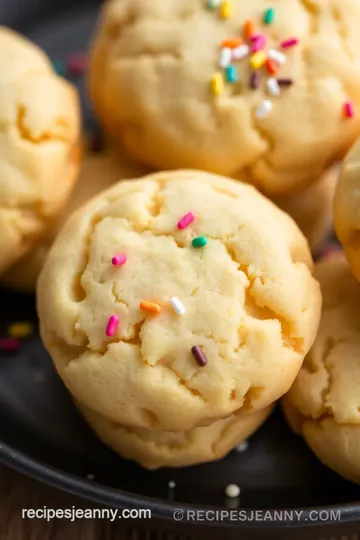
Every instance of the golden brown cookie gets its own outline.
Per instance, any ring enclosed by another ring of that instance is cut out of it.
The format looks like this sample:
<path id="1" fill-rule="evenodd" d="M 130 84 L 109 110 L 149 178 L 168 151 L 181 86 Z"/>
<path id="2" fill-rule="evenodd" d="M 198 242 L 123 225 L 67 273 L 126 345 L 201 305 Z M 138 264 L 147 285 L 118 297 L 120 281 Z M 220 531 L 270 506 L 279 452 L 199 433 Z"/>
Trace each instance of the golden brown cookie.
<path id="1" fill-rule="evenodd" d="M 339 174 L 339 166 L 335 165 L 324 173 L 322 177 L 315 183 L 306 189 L 300 192 L 272 199 L 279 207 L 290 215 L 298 225 L 307 239 L 312 250 L 315 251 L 319 248 L 326 238 L 331 230 L 333 219 L 333 209 L 334 195 Z"/>
<path id="2" fill-rule="evenodd" d="M 237 445 L 249 437 L 259 428 L 272 412 L 273 407 L 271 407 L 245 415 L 233 415 L 228 418 L 219 420 L 206 427 L 196 427 L 187 431 L 181 432 L 160 431 L 141 428 L 126 427 L 114 422 L 87 408 L 77 404 L 80 410 L 89 424 L 101 440 L 123 457 L 137 462 L 144 467 L 151 469 L 156 469 L 160 467 L 182 467 L 211 461 L 215 461 L 224 457 Z"/>
<path id="3" fill-rule="evenodd" d="M 36 282 L 50 248 L 56 236 L 72 212 L 96 195 L 120 180 L 133 178 L 145 173 L 144 167 L 131 161 L 120 148 L 115 151 L 111 148 L 101 153 L 87 153 L 81 165 L 80 172 L 77 182 L 68 200 L 53 226 L 49 228 L 45 236 L 35 243 L 30 252 L 4 274 L 1 280 L 2 284 L 22 291 L 33 292 L 36 287 Z"/>
<path id="4" fill-rule="evenodd" d="M 295 432 L 303 436 L 310 447 L 322 462 L 349 480 L 360 483 L 360 359 L 359 355 L 360 345 L 360 284 L 353 278 L 343 255 L 339 254 L 330 257 L 317 264 L 315 275 L 320 283 L 323 296 L 323 311 L 318 335 L 312 348 L 307 356 L 297 378 L 290 390 L 283 399 L 284 410 L 290 425 Z"/>
<path id="5" fill-rule="evenodd" d="M 347 156 L 343 164 L 335 196 L 335 209 L 334 213 L 336 233 L 343 246 L 346 255 L 353 273 L 360 282 L 360 137 Z"/>
<path id="6" fill-rule="evenodd" d="M 90 88 L 95 109 L 104 126 L 123 143 L 133 156 L 158 169 L 197 168 L 242 179 L 244 172 L 249 173 L 251 182 L 270 196 L 280 195 L 304 188 L 319 178 L 329 165 L 343 156 L 360 132 L 360 5 L 358 0 L 326 1 L 277 0 L 271 25 L 264 22 L 267 7 L 263 0 L 225 2 L 215 9 L 209 9 L 207 0 L 111 0 L 105 4 L 93 48 L 90 69 Z M 253 30 L 248 28 L 247 21 L 253 21 Z"/>
<path id="7" fill-rule="evenodd" d="M 80 403 L 121 425 L 168 431 L 183 431 L 221 419 L 240 409 L 245 413 L 265 408 L 289 389 L 316 334 L 321 302 L 318 284 L 312 277 L 312 259 L 305 239 L 292 219 L 249 185 L 199 171 L 158 172 L 136 181 L 122 182 L 102 193 L 70 218 L 53 244 L 38 283 L 38 308 L 42 338 L 66 386 Z M 112 263 L 114 257 L 124 258 L 128 258 L 125 264 Z M 180 299 L 180 308 L 170 303 L 173 297 Z M 182 216 L 193 217 L 185 228 Z M 207 366 L 199 356 L 201 350 L 207 358 Z"/>
<path id="8" fill-rule="evenodd" d="M 78 171 L 80 157 L 79 134 L 79 105 L 76 91 L 69 83 L 55 74 L 47 57 L 37 46 L 9 29 L 0 27 L 0 201 L 0 274 L 22 257 L 39 237 L 44 234 L 52 219 L 60 212 L 73 185 Z"/>

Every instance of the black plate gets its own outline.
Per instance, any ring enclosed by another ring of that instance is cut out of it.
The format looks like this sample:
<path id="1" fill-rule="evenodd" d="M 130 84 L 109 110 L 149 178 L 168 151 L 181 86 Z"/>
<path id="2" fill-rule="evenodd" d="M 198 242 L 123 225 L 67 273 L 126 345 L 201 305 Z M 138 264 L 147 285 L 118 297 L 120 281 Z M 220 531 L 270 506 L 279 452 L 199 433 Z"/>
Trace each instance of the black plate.
<path id="1" fill-rule="evenodd" d="M 302 441 L 291 433 L 278 410 L 250 441 L 248 450 L 243 453 L 232 452 L 227 458 L 217 463 L 176 470 L 146 471 L 132 463 L 121 459 L 97 441 L 77 413 L 67 393 L 52 366 L 51 361 L 41 343 L 36 329 L 35 335 L 24 342 L 17 354 L 0 356 L 0 458 L 9 465 L 58 487 L 103 503 L 119 507 L 149 507 L 155 516 L 171 520 L 174 508 L 216 507 L 221 508 L 229 506 L 224 497 L 224 487 L 231 482 L 241 486 L 240 507 L 262 509 L 309 508 L 341 510 L 341 522 L 329 524 L 325 513 L 315 528 L 306 510 L 298 523 L 262 523 L 225 521 L 220 526 L 229 528 L 227 534 L 251 530 L 254 538 L 265 540 L 264 531 L 272 530 L 275 538 L 287 538 L 291 529 L 291 538 L 298 530 L 299 537 L 316 538 L 327 532 L 335 533 L 356 532 L 360 529 L 360 487 L 343 480 L 321 465 Z M 85 50 L 96 21 L 98 2 L 90 0 L 76 3 L 72 1 L 24 0 L 15 4 L 10 0 L 0 0 L 0 23 L 9 25 L 28 36 L 44 48 L 53 59 L 65 59 L 72 51 Z M 34 297 L 0 291 L 1 304 L 0 323 L 0 335 L 5 335 L 8 324 L 13 321 L 30 320 L 37 329 Z M 78 82 L 81 91 L 86 122 L 90 126 L 92 122 L 85 94 L 83 80 Z M 171 479 L 175 481 L 174 503 L 169 500 L 168 483 Z M 96 478 L 91 481 L 86 478 L 89 474 Z M 266 532 L 266 538 L 272 538 L 271 533 Z"/>

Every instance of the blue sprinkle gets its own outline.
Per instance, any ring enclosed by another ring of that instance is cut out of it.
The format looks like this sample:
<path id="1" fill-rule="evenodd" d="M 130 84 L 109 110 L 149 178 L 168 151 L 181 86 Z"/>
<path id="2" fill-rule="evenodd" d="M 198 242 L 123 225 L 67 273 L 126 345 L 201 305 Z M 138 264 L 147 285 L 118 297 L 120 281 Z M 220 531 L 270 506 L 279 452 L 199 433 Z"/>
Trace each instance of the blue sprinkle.
<path id="1" fill-rule="evenodd" d="M 232 65 L 231 65 L 225 68 L 227 69 L 225 71 L 226 75 L 226 80 L 230 83 L 236 83 L 238 80 L 238 74 L 236 66 Z"/>

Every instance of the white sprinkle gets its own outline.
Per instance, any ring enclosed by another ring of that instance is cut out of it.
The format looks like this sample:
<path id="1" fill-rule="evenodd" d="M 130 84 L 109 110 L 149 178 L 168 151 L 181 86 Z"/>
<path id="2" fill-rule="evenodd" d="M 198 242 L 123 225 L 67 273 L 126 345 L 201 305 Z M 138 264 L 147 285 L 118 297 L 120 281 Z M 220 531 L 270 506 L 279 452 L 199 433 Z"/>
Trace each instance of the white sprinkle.
<path id="1" fill-rule="evenodd" d="M 95 475 L 93 474 L 87 474 L 86 477 L 88 480 L 93 480 L 95 479 Z"/>
<path id="2" fill-rule="evenodd" d="M 175 481 L 172 481 L 172 480 L 168 482 L 168 486 L 170 489 L 174 489 L 176 486 L 176 485 Z"/>
<path id="3" fill-rule="evenodd" d="M 226 496 L 231 498 L 235 498 L 239 496 L 240 494 L 240 488 L 238 485 L 234 484 L 230 484 L 226 487 L 225 492 Z"/>
<path id="4" fill-rule="evenodd" d="M 244 440 L 246 441 L 244 441 L 236 446 L 235 448 L 236 452 L 237 452 L 241 453 L 246 451 L 248 449 L 249 445 L 248 441 Z"/>
<path id="5" fill-rule="evenodd" d="M 269 94 L 273 96 L 279 96 L 280 94 L 280 87 L 278 82 L 276 78 L 272 77 L 268 79 L 266 83 Z"/>
<path id="6" fill-rule="evenodd" d="M 79 331 L 81 327 L 79 322 L 76 322 L 75 325 L 75 330 L 78 331 Z"/>
<path id="7" fill-rule="evenodd" d="M 176 297 L 172 297 L 171 299 L 170 297 L 170 303 L 173 309 L 177 315 L 181 316 L 185 314 L 185 308 L 182 302 Z"/>
<path id="8" fill-rule="evenodd" d="M 232 58 L 232 51 L 230 48 L 224 47 L 221 51 L 219 62 L 219 66 L 222 68 L 225 68 L 229 66 L 231 62 Z"/>
<path id="9" fill-rule="evenodd" d="M 260 119 L 265 117 L 272 109 L 272 102 L 268 100 L 264 100 L 258 107 L 255 112 L 256 116 L 256 117 Z"/>
<path id="10" fill-rule="evenodd" d="M 270 49 L 267 53 L 268 57 L 269 58 L 275 61 L 280 64 L 284 64 L 286 61 L 286 55 L 274 49 Z"/>
<path id="11" fill-rule="evenodd" d="M 250 49 L 248 45 L 247 44 L 243 44 L 237 47 L 232 50 L 232 59 L 235 60 L 239 60 L 247 56 L 248 56 Z"/>

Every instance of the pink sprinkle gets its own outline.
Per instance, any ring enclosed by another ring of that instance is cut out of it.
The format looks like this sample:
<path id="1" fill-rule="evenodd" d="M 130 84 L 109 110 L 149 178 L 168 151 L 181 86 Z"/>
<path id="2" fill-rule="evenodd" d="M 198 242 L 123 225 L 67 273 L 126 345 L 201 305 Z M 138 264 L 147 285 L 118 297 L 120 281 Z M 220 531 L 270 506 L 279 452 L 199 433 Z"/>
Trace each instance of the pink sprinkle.
<path id="1" fill-rule="evenodd" d="M 83 53 L 74 53 L 69 56 L 67 60 L 67 70 L 69 75 L 72 76 L 82 76 L 87 67 L 87 58 L 85 54 Z"/>
<path id="2" fill-rule="evenodd" d="M 353 118 L 355 115 L 355 108 L 353 103 L 349 101 L 348 101 L 344 103 L 344 112 L 346 117 L 349 118 Z"/>
<path id="3" fill-rule="evenodd" d="M 195 215 L 191 212 L 189 212 L 181 218 L 177 225 L 178 229 L 182 230 L 189 226 L 194 220 L 195 219 Z"/>
<path id="4" fill-rule="evenodd" d="M 106 335 L 109 337 L 111 337 L 115 335 L 119 322 L 119 317 L 116 315 L 112 315 L 109 319 L 106 329 Z"/>
<path id="5" fill-rule="evenodd" d="M 119 266 L 124 265 L 127 261 L 127 257 L 125 253 L 120 253 L 112 258 L 112 264 L 115 266 Z"/>
<path id="6" fill-rule="evenodd" d="M 296 45 L 299 43 L 299 39 L 294 37 L 286 40 L 281 43 L 281 46 L 283 49 L 291 47 Z"/>
<path id="7" fill-rule="evenodd" d="M 256 52 L 263 49 L 265 47 L 267 40 L 267 38 L 265 34 L 256 34 L 251 37 L 252 44 L 251 48 L 252 52 Z"/>
<path id="8" fill-rule="evenodd" d="M 4 338 L 0 339 L 0 350 L 6 352 L 13 352 L 19 349 L 20 345 L 20 340 L 16 338 L 12 338 L 8 337 L 10 338 Z"/>

